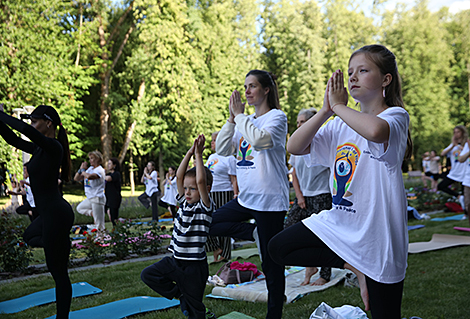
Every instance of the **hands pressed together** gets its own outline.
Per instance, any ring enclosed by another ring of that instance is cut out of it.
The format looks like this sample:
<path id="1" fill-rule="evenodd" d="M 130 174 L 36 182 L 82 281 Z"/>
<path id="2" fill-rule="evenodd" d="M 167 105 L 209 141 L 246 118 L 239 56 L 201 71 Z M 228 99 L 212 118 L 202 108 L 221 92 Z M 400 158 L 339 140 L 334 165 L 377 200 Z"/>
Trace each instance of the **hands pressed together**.
<path id="1" fill-rule="evenodd" d="M 241 97 L 240 93 L 236 90 L 234 90 L 230 98 L 229 107 L 230 116 L 229 117 L 229 121 L 230 123 L 234 123 L 234 119 L 237 115 L 242 114 L 244 113 L 245 107 L 245 103 L 241 103 Z"/>
<path id="2" fill-rule="evenodd" d="M 327 86 L 325 92 L 324 101 L 322 109 L 327 112 L 330 116 L 335 113 L 334 109 L 339 105 L 347 106 L 348 100 L 348 95 L 346 87 L 344 85 L 344 78 L 342 70 L 336 70 L 332 75 L 328 81 Z"/>

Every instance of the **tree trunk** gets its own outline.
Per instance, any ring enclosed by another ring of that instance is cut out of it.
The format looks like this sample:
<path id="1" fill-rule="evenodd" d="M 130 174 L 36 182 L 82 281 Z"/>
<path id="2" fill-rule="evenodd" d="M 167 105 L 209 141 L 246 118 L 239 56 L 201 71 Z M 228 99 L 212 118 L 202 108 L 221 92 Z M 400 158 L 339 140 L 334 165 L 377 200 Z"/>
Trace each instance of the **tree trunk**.
<path id="1" fill-rule="evenodd" d="M 129 170 L 129 174 L 131 189 L 131 195 L 133 196 L 135 192 L 135 186 L 134 175 L 133 158 L 133 154 L 131 149 L 130 153 Z"/>

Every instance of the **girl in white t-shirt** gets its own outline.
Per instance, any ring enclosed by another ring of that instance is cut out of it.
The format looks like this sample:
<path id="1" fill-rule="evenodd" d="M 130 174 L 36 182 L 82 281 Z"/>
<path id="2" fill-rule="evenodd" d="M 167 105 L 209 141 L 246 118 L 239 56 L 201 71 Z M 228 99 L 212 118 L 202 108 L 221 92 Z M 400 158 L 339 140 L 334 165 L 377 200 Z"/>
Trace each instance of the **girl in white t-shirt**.
<path id="1" fill-rule="evenodd" d="M 266 277 L 268 293 L 268 311 L 267 318 L 281 318 L 284 299 L 285 284 L 284 267 L 274 262 L 267 250 L 268 242 L 272 237 L 283 229 L 284 218 L 289 204 L 285 145 L 287 132 L 287 117 L 279 108 L 279 100 L 274 76 L 269 72 L 258 70 L 251 70 L 245 78 L 245 94 L 248 104 L 255 106 L 255 113 L 251 115 L 244 114 L 245 104 L 241 102 L 240 93 L 235 90 L 230 97 L 229 109 L 230 115 L 228 120 L 222 128 L 217 137 L 216 144 L 216 153 L 223 156 L 237 155 L 236 171 L 239 193 L 237 197 L 214 212 L 210 233 L 211 236 L 222 236 L 233 237 L 248 240 L 259 240 L 258 247 L 261 253 L 263 270 Z M 256 225 L 245 222 L 251 219 L 256 219 Z"/>
<path id="2" fill-rule="evenodd" d="M 269 251 L 275 261 L 283 265 L 314 266 L 328 266 L 352 270 L 357 275 L 366 311 L 371 310 L 372 318 L 401 318 L 401 303 L 408 251 L 407 206 L 401 168 L 403 158 L 411 153 L 411 140 L 408 132 L 409 116 L 403 107 L 400 80 L 394 54 L 382 45 L 370 45 L 355 51 L 349 61 L 349 77 L 348 86 L 351 96 L 361 103 L 361 112 L 347 107 L 348 95 L 343 83 L 343 73 L 339 70 L 334 72 L 327 85 L 323 107 L 317 114 L 295 132 L 288 142 L 287 149 L 292 154 L 309 154 L 311 164 L 327 165 L 331 168 L 330 182 L 333 198 L 333 209 L 311 216 L 283 231 L 270 241 Z M 335 113 L 335 118 L 322 126 Z"/>
<path id="3" fill-rule="evenodd" d="M 177 201 L 176 203 L 176 198 L 178 194 L 177 189 L 177 184 L 176 169 L 174 166 L 170 166 L 166 175 L 166 177 L 163 183 L 164 187 L 164 193 L 163 197 L 159 201 L 158 205 L 165 208 L 169 210 L 172 215 L 173 219 L 176 217 L 177 210 L 176 207 Z"/>
<path id="4" fill-rule="evenodd" d="M 160 199 L 161 193 L 159 187 L 159 183 L 160 179 L 158 175 L 158 172 L 155 168 L 155 164 L 153 161 L 149 161 L 147 165 L 144 169 L 141 179 L 141 182 L 144 183 L 146 188 L 144 193 L 141 194 L 138 199 L 146 209 L 152 207 L 152 221 L 158 222 L 158 203 Z"/>
<path id="5" fill-rule="evenodd" d="M 462 125 L 459 125 L 454 128 L 452 140 L 448 147 L 441 152 L 441 156 L 451 154 L 450 159 L 452 163 L 451 168 L 449 172 L 437 186 L 438 190 L 442 191 L 446 193 L 459 199 L 460 204 L 464 209 L 464 196 L 449 188 L 449 186 L 456 182 L 461 183 L 464 178 L 466 167 L 466 163 L 461 163 L 458 159 L 468 139 L 468 135 L 466 127 Z"/>

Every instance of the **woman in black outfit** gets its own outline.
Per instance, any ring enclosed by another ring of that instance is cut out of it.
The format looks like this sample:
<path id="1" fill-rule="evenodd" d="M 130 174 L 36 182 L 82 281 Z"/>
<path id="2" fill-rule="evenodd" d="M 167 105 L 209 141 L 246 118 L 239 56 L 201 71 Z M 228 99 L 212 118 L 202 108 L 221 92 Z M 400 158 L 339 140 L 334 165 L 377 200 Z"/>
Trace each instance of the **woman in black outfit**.
<path id="1" fill-rule="evenodd" d="M 70 155 L 67 135 L 56 110 L 50 106 L 40 105 L 29 115 L 22 115 L 22 118 L 31 118 L 31 126 L 4 113 L 3 104 L 0 104 L 0 134 L 8 144 L 33 155 L 27 166 L 30 177 L 31 189 L 35 199 L 36 207 L 40 217 L 36 218 L 25 233 L 29 232 L 33 234 L 28 244 L 44 247 L 47 266 L 56 284 L 56 296 L 57 318 L 68 318 L 72 294 L 72 289 L 67 269 L 71 244 L 69 236 L 74 219 L 74 213 L 68 202 L 64 200 L 59 190 L 58 179 L 60 174 L 61 181 L 68 181 L 70 177 Z M 8 126 L 20 132 L 29 138 L 31 142 L 23 140 L 14 133 Z M 57 138 L 55 133 L 59 125 Z"/>
<path id="2" fill-rule="evenodd" d="M 113 226 L 116 226 L 116 221 L 119 217 L 119 209 L 121 202 L 122 198 L 121 193 L 121 177 L 119 160 L 116 158 L 111 158 L 107 164 L 108 173 L 107 173 L 105 178 L 106 184 L 105 183 L 106 206 L 106 210 L 108 213 Z"/>

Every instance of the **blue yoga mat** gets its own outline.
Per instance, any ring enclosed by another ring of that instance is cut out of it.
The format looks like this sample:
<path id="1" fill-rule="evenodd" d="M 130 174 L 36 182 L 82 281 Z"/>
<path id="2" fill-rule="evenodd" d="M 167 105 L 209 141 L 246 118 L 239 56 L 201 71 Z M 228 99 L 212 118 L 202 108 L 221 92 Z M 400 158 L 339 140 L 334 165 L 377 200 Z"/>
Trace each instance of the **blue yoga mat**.
<path id="1" fill-rule="evenodd" d="M 16 313 L 25 310 L 32 307 L 52 303 L 56 301 L 55 294 L 55 288 L 50 289 L 34 293 L 18 298 L 6 301 L 0 302 L 0 313 L 7 313 L 5 314 Z M 85 282 L 81 282 L 72 284 L 72 298 L 96 294 L 103 292 L 101 289 L 94 287 L 89 284 Z"/>
<path id="2" fill-rule="evenodd" d="M 87 308 L 71 312 L 69 315 L 69 319 L 104 319 L 102 318 L 111 319 L 119 319 L 138 314 L 152 311 L 161 310 L 177 306 L 180 304 L 179 300 L 169 300 L 165 298 L 159 297 L 140 296 L 121 300 L 90 308 Z M 46 318 L 47 319 L 54 319 L 56 315 Z"/>
<path id="3" fill-rule="evenodd" d="M 439 218 L 432 218 L 431 221 L 451 221 L 455 220 L 459 221 L 463 219 L 462 218 L 464 214 L 458 214 L 456 215 L 450 216 Z"/>
<path id="4" fill-rule="evenodd" d="M 408 231 L 416 229 L 419 229 L 425 227 L 425 225 L 419 224 L 417 225 L 412 225 L 414 226 L 408 225 Z"/>

